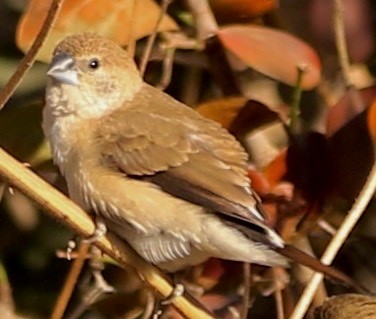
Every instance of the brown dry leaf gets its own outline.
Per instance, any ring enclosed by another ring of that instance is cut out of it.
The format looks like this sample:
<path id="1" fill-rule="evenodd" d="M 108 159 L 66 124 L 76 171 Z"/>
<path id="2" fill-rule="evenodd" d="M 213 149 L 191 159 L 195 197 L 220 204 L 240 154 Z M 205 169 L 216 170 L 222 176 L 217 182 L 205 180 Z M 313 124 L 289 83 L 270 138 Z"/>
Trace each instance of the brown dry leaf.
<path id="1" fill-rule="evenodd" d="M 64 0 L 60 14 L 51 33 L 38 54 L 37 59 L 44 62 L 49 62 L 54 47 L 66 36 L 73 33 L 86 32 L 94 32 L 111 39 L 121 45 L 126 45 L 132 40 L 138 39 L 152 33 L 157 22 L 160 13 L 160 9 L 154 1 L 150 0 Z M 52 0 L 30 0 L 28 7 L 19 22 L 17 27 L 16 42 L 18 46 L 23 52 L 27 52 L 39 31 L 46 16 Z M 178 28 L 175 22 L 170 17 L 166 15 L 160 24 L 159 31 L 175 30 Z"/>
<path id="2" fill-rule="evenodd" d="M 221 22 L 235 21 L 239 21 L 241 19 L 261 16 L 262 15 L 274 9 L 278 6 L 278 1 L 274 0 L 210 0 L 209 2 L 217 19 Z"/>
<path id="3" fill-rule="evenodd" d="M 338 102 L 331 109 L 328 115 L 326 126 L 326 135 L 329 137 L 333 135 L 344 126 L 354 118 L 360 113 L 364 111 L 376 98 L 376 86 L 372 86 L 359 90 L 354 88 L 350 88 Z M 360 101 L 357 99 L 360 98 Z"/>
<path id="4" fill-rule="evenodd" d="M 279 121 L 279 115 L 260 102 L 253 100 L 249 100 L 244 97 L 226 97 L 228 98 L 216 99 L 203 103 L 196 107 L 196 111 L 205 117 L 220 123 L 223 127 L 229 130 L 232 134 L 241 139 L 244 134 L 256 129 L 263 125 L 277 121 Z"/>
<path id="5" fill-rule="evenodd" d="M 244 107 L 247 102 L 247 98 L 243 97 L 228 97 L 230 98 L 218 99 L 209 101 L 201 104 L 196 107 L 195 110 L 205 117 L 215 121 L 221 124 L 224 128 L 229 129 L 229 128 L 241 109 Z"/>
<path id="6" fill-rule="evenodd" d="M 368 113 L 367 119 L 368 117 L 368 128 L 373 142 L 376 146 L 376 102 L 375 100 L 369 108 Z"/>
<path id="7" fill-rule="evenodd" d="M 321 62 L 316 52 L 306 43 L 290 34 L 274 29 L 253 25 L 233 25 L 220 28 L 217 35 L 226 48 L 241 60 L 254 69 L 266 75 L 289 85 L 293 86 L 297 83 L 298 71 L 298 67 L 304 67 L 305 71 L 302 83 L 302 88 L 306 90 L 312 89 L 319 83 L 321 75 Z"/>
<path id="8" fill-rule="evenodd" d="M 367 125 L 367 117 L 368 113 L 365 111 L 356 116 L 328 139 L 331 163 L 331 172 L 335 194 L 347 200 L 351 203 L 358 194 L 364 183 L 368 175 L 374 161 L 374 148 L 372 143 Z"/>

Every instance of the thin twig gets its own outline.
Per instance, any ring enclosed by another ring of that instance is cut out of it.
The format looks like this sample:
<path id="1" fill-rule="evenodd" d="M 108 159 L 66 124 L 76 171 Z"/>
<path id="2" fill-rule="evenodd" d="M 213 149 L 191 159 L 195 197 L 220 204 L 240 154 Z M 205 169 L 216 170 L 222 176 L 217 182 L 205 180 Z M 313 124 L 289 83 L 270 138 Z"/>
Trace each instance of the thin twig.
<path id="1" fill-rule="evenodd" d="M 156 87 L 161 90 L 165 90 L 168 85 L 170 84 L 172 75 L 174 59 L 175 55 L 175 48 L 170 48 L 166 50 L 166 54 L 163 60 L 163 69 L 161 78 L 159 83 Z"/>
<path id="2" fill-rule="evenodd" d="M 290 117 L 289 129 L 292 134 L 299 134 L 301 129 L 300 124 L 301 124 L 300 117 L 300 107 L 302 92 L 302 83 L 304 75 L 306 71 L 306 66 L 304 65 L 298 65 L 297 68 L 297 79 L 296 84 L 294 88 L 293 96 L 290 108 L 291 109 L 289 117 Z"/>
<path id="3" fill-rule="evenodd" d="M 143 76 L 145 72 L 147 65 L 156 37 L 159 28 L 167 11 L 167 9 L 172 0 L 163 0 L 162 2 L 160 14 L 158 18 L 157 22 L 152 33 L 148 38 L 146 46 L 141 60 L 140 67 L 140 72 L 141 76 Z"/>
<path id="4" fill-rule="evenodd" d="M 183 83 L 181 87 L 181 92 L 179 98 L 183 103 L 192 106 L 196 106 L 199 100 L 200 90 L 202 86 L 202 76 L 203 72 L 202 69 L 194 66 L 189 67 L 185 69 L 182 78 Z"/>
<path id="5" fill-rule="evenodd" d="M 87 255 L 89 250 L 90 244 L 83 240 L 80 244 L 78 255 L 74 261 L 71 267 L 66 280 L 63 288 L 60 294 L 56 303 L 52 314 L 50 319 L 58 319 L 62 318 L 67 306 L 82 269 Z"/>
<path id="6" fill-rule="evenodd" d="M 351 66 L 348 52 L 345 31 L 344 14 L 343 0 L 334 0 L 333 7 L 333 24 L 335 36 L 335 40 L 339 62 L 346 87 L 350 89 L 350 97 L 352 98 L 353 106 L 360 110 L 364 110 L 363 104 L 364 104 L 358 90 L 356 90 L 353 84 L 351 77 Z"/>
<path id="7" fill-rule="evenodd" d="M 277 319 L 284 319 L 284 309 L 283 304 L 282 291 L 279 286 L 276 286 L 276 289 L 274 293 L 276 307 L 277 315 Z M 275 268 L 273 268 L 274 277 L 274 281 L 277 282 L 278 280 L 276 276 Z"/>
<path id="8" fill-rule="evenodd" d="M 17 69 L 5 86 L 0 92 L 0 110 L 2 109 L 14 92 L 20 83 L 26 73 L 34 63 L 37 54 L 40 48 L 43 44 L 54 24 L 61 7 L 63 0 L 53 0 L 52 2 L 45 20 L 38 34 L 31 47 L 27 53 L 23 58 L 20 63 Z"/>
<path id="9" fill-rule="evenodd" d="M 363 213 L 374 194 L 376 189 L 376 162 L 374 162 L 371 171 L 368 176 L 367 180 L 354 204 L 341 225 L 327 247 L 320 261 L 325 264 L 331 264 L 341 247 Z M 299 319 L 303 318 L 311 302 L 317 288 L 323 278 L 323 274 L 319 273 L 315 273 L 306 287 L 297 304 L 290 319 Z"/>
<path id="10" fill-rule="evenodd" d="M 335 41 L 338 54 L 339 61 L 342 72 L 343 77 L 347 87 L 351 86 L 352 84 L 350 73 L 350 64 L 346 41 L 344 21 L 343 13 L 344 11 L 342 0 L 334 0 L 333 15 L 333 23 L 335 35 Z"/>
<path id="11" fill-rule="evenodd" d="M 209 68 L 213 78 L 222 91 L 223 94 L 228 96 L 237 95 L 241 95 L 241 91 L 240 86 L 225 53 L 225 49 L 217 36 L 218 26 L 210 6 L 207 0 L 187 0 L 187 3 L 195 21 L 197 37 L 198 41 L 205 43 L 205 52 L 207 57 Z"/>
<path id="12" fill-rule="evenodd" d="M 241 319 L 247 319 L 249 310 L 250 298 L 251 278 L 251 265 L 248 263 L 243 263 L 243 283 L 244 287 L 242 300 L 242 304 Z"/>
<path id="13" fill-rule="evenodd" d="M 213 13 L 207 0 L 187 0 L 187 3 L 195 21 L 197 33 L 197 37 L 200 41 L 204 41 L 216 34 L 218 29 L 218 26 Z"/>
<path id="14" fill-rule="evenodd" d="M 44 210 L 52 217 L 62 222 L 80 236 L 85 237 L 92 235 L 95 229 L 95 225 L 88 215 L 76 204 L 31 171 L 0 148 L 0 175 L 5 181 L 14 186 L 30 198 L 41 205 Z M 164 298 L 168 297 L 172 293 L 173 289 L 168 279 L 157 269 L 139 257 L 129 245 L 110 232 L 107 236 L 99 239 L 94 243 L 101 251 L 114 259 L 121 265 L 125 266 L 129 265 L 134 268 L 147 283 Z M 195 306 L 193 302 L 189 301 L 185 296 L 181 296 L 174 299 L 172 303 L 178 311 L 182 313 L 189 318 L 201 318 L 206 319 L 213 318 L 208 312 Z"/>
<path id="15" fill-rule="evenodd" d="M 127 53 L 129 57 L 133 59 L 135 55 L 136 47 L 136 40 L 134 36 L 133 35 L 135 27 L 134 27 L 136 23 L 135 22 L 136 13 L 138 9 L 138 5 L 140 2 L 136 0 L 132 0 L 132 2 L 129 6 L 128 11 L 129 9 L 130 18 L 130 22 L 128 26 L 128 30 L 126 43 L 128 44 L 127 47 Z"/>

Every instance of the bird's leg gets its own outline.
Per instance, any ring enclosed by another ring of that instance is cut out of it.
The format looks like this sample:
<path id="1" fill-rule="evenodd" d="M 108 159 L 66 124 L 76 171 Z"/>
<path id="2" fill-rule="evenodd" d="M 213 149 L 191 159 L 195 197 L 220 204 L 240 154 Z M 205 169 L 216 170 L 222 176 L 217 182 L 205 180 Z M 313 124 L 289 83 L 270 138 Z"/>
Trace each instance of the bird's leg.
<path id="1" fill-rule="evenodd" d="M 160 300 L 155 303 L 152 319 L 156 319 L 160 318 L 163 314 L 165 310 L 166 307 L 168 306 L 177 298 L 184 295 L 185 291 L 185 286 L 181 283 L 183 277 L 186 272 L 184 271 L 183 273 L 179 272 L 173 274 L 172 279 L 175 285 L 172 291 L 169 296 L 168 296 L 164 299 Z"/>
<path id="2" fill-rule="evenodd" d="M 97 217 L 95 220 L 95 223 L 96 227 L 93 234 L 87 238 L 82 240 L 84 243 L 91 244 L 93 243 L 102 237 L 107 233 L 107 228 L 104 222 L 101 218 Z M 77 247 L 77 236 L 74 236 L 73 238 L 68 241 L 67 246 L 65 250 L 65 255 L 64 255 L 67 260 L 71 260 L 72 258 L 73 252 Z"/>
<path id="3" fill-rule="evenodd" d="M 184 285 L 180 283 L 177 283 L 172 291 L 168 297 L 162 300 L 161 300 L 155 304 L 155 308 L 152 317 L 152 319 L 156 319 L 160 318 L 163 314 L 166 307 L 168 306 L 177 298 L 184 295 L 185 289 Z"/>
<path id="4" fill-rule="evenodd" d="M 99 217 L 96 217 L 95 221 L 95 225 L 96 227 L 93 234 L 89 237 L 83 240 L 86 242 L 90 244 L 94 243 L 95 242 L 99 239 L 106 235 L 106 234 L 108 230 L 106 225 L 103 220 Z"/>

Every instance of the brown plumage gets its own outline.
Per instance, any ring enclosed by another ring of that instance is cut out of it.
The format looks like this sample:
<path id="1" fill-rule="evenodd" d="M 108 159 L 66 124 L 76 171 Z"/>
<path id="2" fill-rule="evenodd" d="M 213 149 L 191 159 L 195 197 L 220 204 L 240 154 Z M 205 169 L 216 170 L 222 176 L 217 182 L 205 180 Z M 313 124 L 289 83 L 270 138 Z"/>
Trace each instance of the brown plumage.
<path id="1" fill-rule="evenodd" d="M 108 40 L 92 34 L 82 34 L 68 37 L 57 46 L 48 74 L 50 78 L 47 87 L 43 123 L 44 132 L 50 143 L 55 161 L 67 181 L 70 196 L 85 208 L 93 211 L 104 219 L 109 229 L 128 241 L 145 259 L 169 271 L 173 271 L 202 262 L 208 258 L 213 257 L 269 265 L 288 266 L 288 259 L 283 256 L 285 249 L 289 258 L 294 256 L 293 247 L 287 248 L 277 233 L 266 224 L 257 199 L 251 188 L 246 169 L 247 154 L 233 136 L 214 122 L 204 118 L 190 108 L 151 86 L 143 82 L 133 62 L 120 47 Z M 332 276 L 350 282 L 347 277 L 311 258 L 311 265 L 319 265 L 320 271 L 329 272 Z"/>

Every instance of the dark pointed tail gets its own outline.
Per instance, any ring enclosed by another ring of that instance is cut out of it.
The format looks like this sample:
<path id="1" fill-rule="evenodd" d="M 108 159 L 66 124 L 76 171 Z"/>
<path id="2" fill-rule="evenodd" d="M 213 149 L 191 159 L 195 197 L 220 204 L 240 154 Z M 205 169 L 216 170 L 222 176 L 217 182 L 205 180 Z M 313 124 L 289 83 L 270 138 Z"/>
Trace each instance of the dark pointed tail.
<path id="1" fill-rule="evenodd" d="M 369 294 L 373 294 L 371 292 L 356 282 L 351 278 L 345 274 L 338 270 L 333 267 L 326 265 L 322 263 L 317 259 L 294 247 L 290 245 L 286 245 L 282 248 L 275 248 L 280 254 L 298 263 L 308 267 L 315 271 L 319 272 L 330 278 L 340 282 L 354 289 L 360 293 Z"/>

